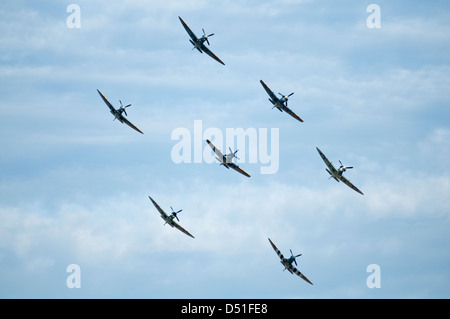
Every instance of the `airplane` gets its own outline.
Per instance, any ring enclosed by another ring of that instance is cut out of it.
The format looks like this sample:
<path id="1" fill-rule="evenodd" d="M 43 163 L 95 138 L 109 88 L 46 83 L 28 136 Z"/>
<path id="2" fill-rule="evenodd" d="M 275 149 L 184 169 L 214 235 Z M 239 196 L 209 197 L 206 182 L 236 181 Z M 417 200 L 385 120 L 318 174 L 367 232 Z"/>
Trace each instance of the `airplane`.
<path id="1" fill-rule="evenodd" d="M 288 107 L 288 98 L 294 94 L 294 92 L 293 92 L 288 95 L 284 95 L 280 93 L 278 93 L 281 97 L 282 98 L 278 98 L 274 93 L 267 85 L 263 80 L 260 80 L 260 82 L 263 87 L 270 97 L 269 100 L 274 106 L 272 107 L 274 108 L 276 107 L 280 112 L 284 111 L 296 119 L 301 122 L 305 121 L 301 118 L 295 113 L 290 109 Z"/>
<path id="2" fill-rule="evenodd" d="M 337 170 L 322 152 L 321 152 L 319 148 L 315 147 L 320 155 L 327 166 L 329 168 L 325 170 L 331 175 L 330 178 L 334 178 L 337 182 L 341 181 L 354 190 L 359 193 L 363 195 L 365 195 L 347 179 L 343 176 L 343 174 L 347 169 L 351 169 L 354 167 L 348 167 L 344 166 L 340 160 L 339 161 L 341 165 Z"/>
<path id="3" fill-rule="evenodd" d="M 236 155 L 237 151 L 233 152 L 230 147 L 230 153 L 226 155 L 223 155 L 221 151 L 216 148 L 212 142 L 207 139 L 206 141 L 215 153 L 217 155 L 216 158 L 221 164 L 219 165 L 222 165 L 228 169 L 231 167 L 231 168 L 244 175 L 248 177 L 250 177 L 250 175 L 239 167 L 238 165 L 232 162 L 232 159 L 235 158 L 239 159 Z"/>
<path id="4" fill-rule="evenodd" d="M 280 259 L 281 264 L 286 268 L 283 271 L 287 269 L 291 274 L 295 274 L 294 273 L 303 279 L 310 284 L 313 285 L 313 283 L 295 267 L 291 264 L 294 263 L 297 265 L 296 258 L 300 256 L 301 256 L 301 254 L 294 256 L 292 252 L 292 250 L 290 250 L 291 254 L 291 257 L 287 258 L 286 259 L 274 243 L 268 238 L 269 241 L 271 245 L 281 260 Z"/>
<path id="5" fill-rule="evenodd" d="M 173 220 L 176 218 L 179 221 L 177 214 L 181 212 L 182 210 L 175 212 L 173 210 L 171 206 L 172 213 L 168 216 L 155 201 L 149 196 L 148 196 L 161 215 L 161 217 L 166 223 L 163 225 L 168 224 L 172 227 L 175 227 L 182 232 L 191 237 L 194 238 L 194 236 L 192 235 L 186 230 Z"/>
<path id="6" fill-rule="evenodd" d="M 122 123 L 126 124 L 135 130 L 143 134 L 143 132 L 136 126 L 125 118 L 122 114 L 123 112 L 127 117 L 126 108 L 132 105 L 130 104 L 123 106 L 122 102 L 119 100 L 121 107 L 117 109 L 116 110 L 113 106 L 101 92 L 97 89 L 97 90 L 99 94 L 103 100 L 107 105 L 114 116 L 114 120 L 117 119 Z"/>
<path id="7" fill-rule="evenodd" d="M 180 16 L 178 16 L 180 21 L 185 29 L 189 35 L 191 39 L 189 39 L 189 40 L 194 47 L 193 49 L 197 49 L 200 53 L 204 52 L 211 57 L 221 64 L 225 65 L 224 62 L 213 53 L 205 46 L 204 42 L 207 42 L 208 46 L 210 45 L 208 38 L 209 37 L 213 35 L 214 35 L 214 33 L 207 35 L 206 34 L 203 28 L 202 30 L 204 35 L 200 38 L 197 37 L 188 26 Z"/>

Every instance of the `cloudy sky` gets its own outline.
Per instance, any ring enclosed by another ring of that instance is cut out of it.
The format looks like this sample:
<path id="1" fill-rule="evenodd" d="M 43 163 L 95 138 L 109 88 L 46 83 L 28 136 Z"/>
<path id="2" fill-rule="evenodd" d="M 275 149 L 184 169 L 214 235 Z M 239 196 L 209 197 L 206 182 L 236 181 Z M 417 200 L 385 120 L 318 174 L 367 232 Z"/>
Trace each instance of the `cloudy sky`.
<path id="1" fill-rule="evenodd" d="M 0 298 L 450 298 L 450 173 L 448 162 L 450 155 L 450 4 L 446 1 L 277 0 L 215 1 L 198 0 L 60 1 L 7 0 L 0 3 L 0 148 Z M 253 176 L 249 178 L 215 164 L 204 138 L 211 138 L 222 149 L 238 149 L 239 165 Z M 181 16 L 197 35 L 213 33 L 210 49 L 224 61 L 224 66 L 193 49 L 177 16 Z M 365 195 L 358 194 L 343 184 L 330 180 L 316 146 L 333 162 L 355 167 L 344 173 Z M 289 105 L 305 122 L 301 123 L 272 107 L 261 84 L 261 78 L 277 93 L 290 94 Z M 119 100 L 128 105 L 128 118 L 145 133 L 141 135 L 114 119 L 95 90 L 99 89 L 118 108 Z M 312 286 L 284 270 L 267 239 L 272 239 L 284 255 L 300 254 L 297 267 L 313 282 Z M 166 211 L 182 209 L 179 223 L 195 236 L 195 240 L 165 224 L 147 196 L 151 196 Z M 68 265 L 78 265 L 79 288 L 68 288 Z M 244 144 L 226 135 L 240 130 L 249 134 Z M 370 288 L 371 279 L 375 277 L 378 287 Z M 379 15 L 374 11 L 366 9 L 376 3 Z M 262 168 L 273 165 L 269 173 Z"/>

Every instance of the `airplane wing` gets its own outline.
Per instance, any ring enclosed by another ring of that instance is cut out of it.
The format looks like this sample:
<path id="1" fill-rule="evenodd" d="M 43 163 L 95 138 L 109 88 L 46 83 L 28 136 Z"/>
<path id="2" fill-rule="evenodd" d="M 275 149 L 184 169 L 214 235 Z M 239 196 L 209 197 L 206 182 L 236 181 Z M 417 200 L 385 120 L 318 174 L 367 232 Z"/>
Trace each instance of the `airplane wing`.
<path id="1" fill-rule="evenodd" d="M 149 196 L 149 198 L 160 213 L 162 218 L 173 227 L 175 227 L 187 235 L 193 238 L 195 237 L 173 220 L 172 221 L 169 217 L 154 200 Z"/>
<path id="2" fill-rule="evenodd" d="M 172 221 L 173 226 L 174 226 L 179 230 L 189 236 L 193 238 L 195 237 L 192 235 L 186 230 L 174 221 Z"/>
<path id="3" fill-rule="evenodd" d="M 235 170 L 240 173 L 248 177 L 251 177 L 247 172 L 242 169 L 237 165 L 234 163 L 229 163 L 228 165 Z"/>
<path id="4" fill-rule="evenodd" d="M 164 219 L 167 221 L 168 221 L 168 216 L 154 200 L 149 196 L 149 198 L 157 209 L 163 218 Z"/>
<path id="5" fill-rule="evenodd" d="M 267 85 L 263 80 L 260 80 L 260 82 L 263 87 L 272 100 L 273 101 L 275 102 L 277 99 L 276 95 L 273 92 Z"/>
<path id="6" fill-rule="evenodd" d="M 341 181 L 354 190 L 359 193 L 363 195 L 365 195 L 355 186 L 347 179 L 343 176 L 341 174 L 340 179 Z"/>
<path id="7" fill-rule="evenodd" d="M 113 106 L 103 94 L 97 89 L 97 90 L 99 94 L 103 100 L 107 105 L 111 111 L 111 112 L 115 114 L 117 112 L 115 108 Z"/>
<path id="8" fill-rule="evenodd" d="M 209 50 L 207 46 L 203 44 L 201 46 L 201 50 L 207 54 L 215 60 L 220 63 L 224 65 L 225 65 L 223 61 L 219 58 L 211 51 Z"/>
<path id="9" fill-rule="evenodd" d="M 283 254 L 280 251 L 277 247 L 270 239 L 269 237 L 268 239 L 272 247 L 281 260 L 285 259 L 284 258 Z"/>
<path id="10" fill-rule="evenodd" d="M 332 164 L 322 152 L 316 147 L 316 148 L 320 155 L 323 160 L 329 169 L 333 174 L 336 174 L 337 172 L 336 168 L 332 165 Z"/>
<path id="11" fill-rule="evenodd" d="M 212 149 L 218 157 L 218 158 L 223 159 L 224 157 L 224 156 L 220 150 L 216 148 L 214 144 L 210 141 L 209 140 L 208 138 L 206 141 L 208 144 Z"/>
<path id="12" fill-rule="evenodd" d="M 299 117 L 299 116 L 286 106 L 283 109 L 284 111 L 296 119 L 301 122 L 304 122 L 302 118 Z"/>
<path id="13" fill-rule="evenodd" d="M 299 270 L 292 266 L 291 269 L 292 272 L 296 274 L 301 278 L 303 279 L 310 284 L 313 285 L 313 284 L 307 277 L 302 274 Z"/>
<path id="14" fill-rule="evenodd" d="M 196 42 L 198 41 L 198 38 L 196 36 L 184 21 L 180 16 L 178 16 L 180 21 L 182 24 L 184 28 L 187 32 L 193 41 Z"/>
<path id="15" fill-rule="evenodd" d="M 142 134 L 144 133 L 136 126 L 123 116 L 121 114 L 119 119 L 121 122 L 126 124 L 135 130 L 141 133 Z"/>

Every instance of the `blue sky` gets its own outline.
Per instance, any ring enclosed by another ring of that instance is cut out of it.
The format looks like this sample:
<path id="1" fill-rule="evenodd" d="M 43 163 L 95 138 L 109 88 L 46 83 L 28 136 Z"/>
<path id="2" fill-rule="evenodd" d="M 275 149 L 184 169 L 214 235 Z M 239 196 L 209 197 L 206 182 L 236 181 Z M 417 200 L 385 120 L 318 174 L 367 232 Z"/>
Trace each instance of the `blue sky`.
<path id="1" fill-rule="evenodd" d="M 3 1 L 0 5 L 0 110 L 1 114 L 0 193 L 0 298 L 449 298 L 449 277 L 450 151 L 450 6 L 447 1 L 323 1 L 318 0 L 240 1 Z M 277 145 L 279 165 L 275 174 L 261 174 L 262 161 L 249 162 L 250 152 L 261 152 L 261 144 L 249 143 L 239 148 L 240 166 L 252 175 L 251 179 L 203 159 L 194 164 L 195 123 L 202 122 L 201 136 L 210 129 L 224 133 L 229 129 L 279 130 Z M 213 33 L 210 48 L 225 62 L 224 66 L 193 49 L 177 16 L 181 16 L 197 35 Z M 272 108 L 260 83 L 261 78 L 276 92 L 294 93 L 288 104 L 306 122 L 302 123 Z M 333 162 L 355 167 L 344 175 L 364 192 L 364 196 L 329 178 L 316 146 Z M 266 238 L 271 238 L 285 255 L 303 253 L 297 260 L 300 270 L 314 283 L 313 287 L 284 270 Z M 175 163 L 171 155 L 176 142 L 171 135 L 180 129 L 191 132 L 192 163 Z M 127 117 L 145 133 L 141 134 L 114 120 L 95 89 L 99 89 L 115 105 L 132 103 Z M 181 225 L 195 236 L 195 240 L 165 225 L 148 198 L 149 194 L 166 211 L 183 209 L 179 216 Z M 72 263 L 80 266 L 81 288 L 68 288 L 66 267 Z M 367 28 L 368 6 L 374 2 L 380 9 L 381 28 Z M 367 288 L 368 265 L 380 265 L 380 288 Z M 67 27 L 68 7 L 72 2 L 80 7 L 80 28 Z"/>

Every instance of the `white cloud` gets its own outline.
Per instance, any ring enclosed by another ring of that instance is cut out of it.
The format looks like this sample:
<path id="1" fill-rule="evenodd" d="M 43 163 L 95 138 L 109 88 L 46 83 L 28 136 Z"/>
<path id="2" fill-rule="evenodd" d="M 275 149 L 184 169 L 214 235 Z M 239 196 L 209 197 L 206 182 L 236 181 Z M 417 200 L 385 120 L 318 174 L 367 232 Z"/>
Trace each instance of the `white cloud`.
<path id="1" fill-rule="evenodd" d="M 419 174 L 413 177 L 399 178 L 392 179 L 388 182 L 380 182 L 372 184 L 367 187 L 367 212 L 376 217 L 386 216 L 404 218 L 416 217 L 437 217 L 442 216 L 446 218 L 450 217 L 448 214 L 450 211 L 450 202 L 447 198 L 446 194 L 450 191 L 450 178 L 442 176 L 428 176 Z"/>
<path id="2" fill-rule="evenodd" d="M 434 129 L 423 139 L 418 141 L 417 145 L 422 159 L 421 165 L 427 168 L 437 168 L 442 170 L 442 175 L 448 175 L 449 172 L 448 167 L 448 159 L 450 156 L 450 129 L 445 127 L 439 127 Z"/>

